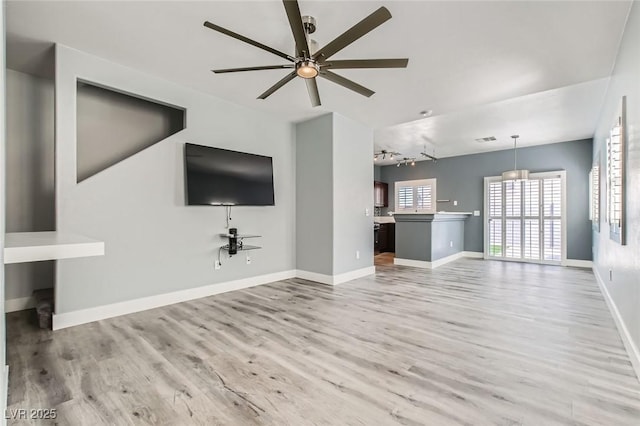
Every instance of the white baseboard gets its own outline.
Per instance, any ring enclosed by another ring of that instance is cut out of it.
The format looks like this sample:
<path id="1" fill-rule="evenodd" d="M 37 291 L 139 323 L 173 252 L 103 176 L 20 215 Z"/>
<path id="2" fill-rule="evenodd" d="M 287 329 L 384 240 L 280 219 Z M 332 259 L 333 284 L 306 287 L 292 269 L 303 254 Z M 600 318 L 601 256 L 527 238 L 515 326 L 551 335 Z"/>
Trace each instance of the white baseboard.
<path id="1" fill-rule="evenodd" d="M 31 296 L 26 297 L 10 299 L 5 300 L 5 313 L 19 311 L 34 308 L 36 304 L 35 299 Z"/>
<path id="2" fill-rule="evenodd" d="M 142 311 L 213 295 L 260 285 L 296 277 L 296 271 L 291 270 L 263 275 L 227 282 L 215 284 L 137 299 L 75 311 L 52 315 L 53 331 L 73 326 L 118 316 Z"/>
<path id="3" fill-rule="evenodd" d="M 394 258 L 394 265 L 415 267 L 429 269 L 434 269 L 438 267 L 456 260 L 465 257 L 476 258 L 480 258 L 484 255 L 479 252 L 467 252 L 463 251 L 454 254 L 431 262 L 427 261 L 423 261 L 408 259 Z"/>
<path id="4" fill-rule="evenodd" d="M 593 267 L 593 262 L 588 260 L 570 259 L 566 259 L 565 263 L 563 266 L 571 267 L 575 267 L 592 269 Z"/>
<path id="5" fill-rule="evenodd" d="M 406 259 L 395 257 L 394 260 L 394 265 L 403 266 L 431 269 L 431 262 L 426 261 L 422 261 L 410 259 Z"/>
<path id="6" fill-rule="evenodd" d="M 602 294 L 608 306 L 618 330 L 634 370 L 639 381 L 640 381 L 640 351 L 634 342 L 609 292 L 596 267 L 594 267 L 593 271 Z"/>
<path id="7" fill-rule="evenodd" d="M 375 274 L 375 266 L 372 266 L 364 268 L 337 275 L 330 275 L 322 274 L 301 270 L 296 270 L 296 276 L 299 278 L 317 282 L 330 285 L 338 285 L 362 277 Z"/>
<path id="8" fill-rule="evenodd" d="M 483 252 L 467 251 L 463 251 L 463 257 L 472 258 L 482 258 L 484 257 L 484 253 Z"/>
<path id="9" fill-rule="evenodd" d="M 1 398 L 0 402 L 2 413 L 6 413 L 7 406 L 8 400 L 8 391 L 9 371 L 9 367 L 10 366 L 6 365 L 3 377 L 4 383 L 2 383 L 1 391 L 2 395 L 0 397 Z M 0 417 L 2 420 L 0 424 L 3 426 L 7 425 L 7 416 L 5 415 Z"/>
<path id="10" fill-rule="evenodd" d="M 295 276 L 299 278 L 320 283 L 332 285 L 333 283 L 333 276 L 324 274 L 301 270 L 296 270 Z"/>

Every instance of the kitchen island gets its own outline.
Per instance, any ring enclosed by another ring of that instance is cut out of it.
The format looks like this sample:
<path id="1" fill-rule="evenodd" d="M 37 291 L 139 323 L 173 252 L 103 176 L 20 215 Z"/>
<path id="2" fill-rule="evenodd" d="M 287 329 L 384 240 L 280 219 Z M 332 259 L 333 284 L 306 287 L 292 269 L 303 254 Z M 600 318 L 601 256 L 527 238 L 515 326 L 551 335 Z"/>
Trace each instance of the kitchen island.
<path id="1" fill-rule="evenodd" d="M 395 261 L 396 265 L 419 267 L 432 269 L 462 256 L 464 252 L 464 227 L 466 219 L 473 214 L 469 212 L 440 212 L 433 214 L 411 213 L 397 213 L 393 214 L 396 225 Z"/>

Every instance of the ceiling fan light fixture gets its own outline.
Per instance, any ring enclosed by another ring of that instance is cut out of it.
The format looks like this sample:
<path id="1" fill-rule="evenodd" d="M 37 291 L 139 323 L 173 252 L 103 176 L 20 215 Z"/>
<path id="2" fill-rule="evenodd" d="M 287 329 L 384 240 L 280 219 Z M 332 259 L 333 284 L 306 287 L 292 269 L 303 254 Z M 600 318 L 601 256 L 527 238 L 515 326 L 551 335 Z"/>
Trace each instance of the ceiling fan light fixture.
<path id="1" fill-rule="evenodd" d="M 315 78 L 319 72 L 319 66 L 315 62 L 306 60 L 308 61 L 302 61 L 297 64 L 296 69 L 296 73 L 299 77 L 307 79 Z"/>
<path id="2" fill-rule="evenodd" d="M 522 169 L 518 170 L 516 169 L 517 170 L 512 170 L 506 171 L 502 173 L 502 180 L 505 181 L 514 180 L 516 181 L 527 180 L 529 179 L 529 170 Z"/>

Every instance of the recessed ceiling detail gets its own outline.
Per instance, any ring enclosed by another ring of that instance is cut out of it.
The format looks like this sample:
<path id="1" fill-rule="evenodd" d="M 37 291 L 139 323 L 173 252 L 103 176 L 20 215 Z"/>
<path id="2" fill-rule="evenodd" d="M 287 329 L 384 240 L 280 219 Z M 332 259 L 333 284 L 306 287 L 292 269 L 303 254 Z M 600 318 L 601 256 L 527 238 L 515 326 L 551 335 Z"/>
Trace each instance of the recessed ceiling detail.
<path id="1" fill-rule="evenodd" d="M 393 17 L 329 59 L 336 60 L 387 57 L 411 58 L 411 65 L 405 69 L 375 69 L 331 70 L 377 93 L 368 99 L 316 76 L 323 106 L 310 109 L 305 79 L 296 77 L 265 102 L 254 98 L 294 68 L 212 75 L 210 69 L 292 63 L 256 47 L 216 33 L 200 25 L 206 18 L 225 28 L 235 29 L 248 37 L 294 57 L 295 47 L 288 18 L 277 1 L 232 1 L 76 2 L 54 1 L 7 1 L 5 7 L 8 67 L 22 72 L 41 68 L 43 47 L 57 42 L 87 53 L 294 123 L 308 119 L 330 110 L 372 127 L 376 132 L 376 149 L 393 149 L 418 159 L 424 143 L 423 135 L 430 139 L 441 157 L 510 147 L 514 130 L 528 136 L 522 146 L 591 136 L 606 88 L 606 80 L 610 76 L 632 1 L 385 1 Z M 301 12 L 316 18 L 315 38 L 322 47 L 382 4 L 364 1 L 325 1 L 299 0 Z M 379 138 L 378 131 L 417 119 L 427 128 L 393 134 L 391 138 Z M 495 135 L 496 142 L 476 143 L 476 138 Z M 418 112 L 431 109 L 435 114 L 425 119 Z"/>

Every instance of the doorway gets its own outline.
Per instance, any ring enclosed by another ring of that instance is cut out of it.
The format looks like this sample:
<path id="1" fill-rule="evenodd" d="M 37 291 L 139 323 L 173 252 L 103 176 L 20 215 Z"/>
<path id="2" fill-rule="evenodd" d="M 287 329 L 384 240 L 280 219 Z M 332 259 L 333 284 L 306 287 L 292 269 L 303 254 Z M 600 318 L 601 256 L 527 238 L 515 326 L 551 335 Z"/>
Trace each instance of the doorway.
<path id="1" fill-rule="evenodd" d="M 531 173 L 528 180 L 516 181 L 502 181 L 501 176 L 485 177 L 484 259 L 489 259 L 562 265 L 566 263 L 566 171 Z"/>

